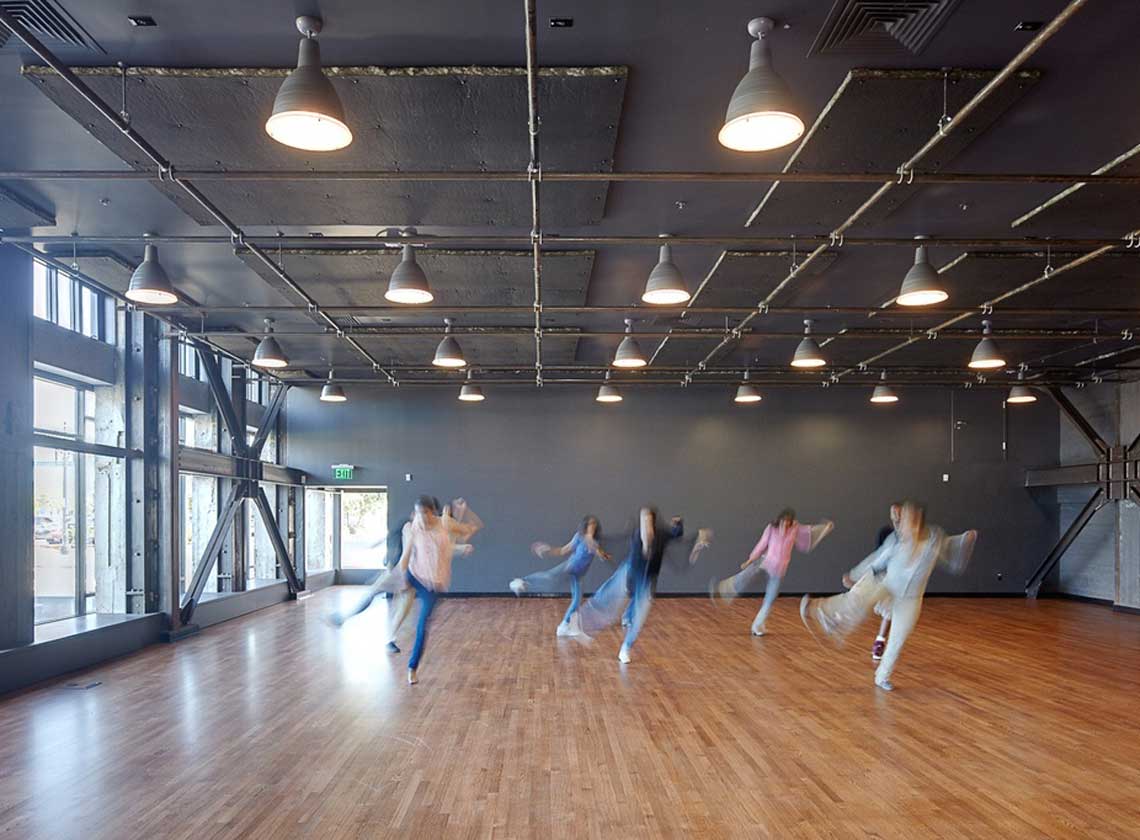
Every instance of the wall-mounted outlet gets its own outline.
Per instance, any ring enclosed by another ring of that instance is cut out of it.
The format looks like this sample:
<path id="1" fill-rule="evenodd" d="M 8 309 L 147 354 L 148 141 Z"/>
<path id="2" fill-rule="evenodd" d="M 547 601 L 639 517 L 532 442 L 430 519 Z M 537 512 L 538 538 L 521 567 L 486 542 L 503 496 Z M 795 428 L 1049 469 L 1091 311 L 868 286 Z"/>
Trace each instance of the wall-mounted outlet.
<path id="1" fill-rule="evenodd" d="M 950 481 L 950 477 L 949 473 L 943 473 L 942 476 L 942 480 L 944 483 L 948 483 Z"/>
<path id="2" fill-rule="evenodd" d="M 405 481 L 410 483 L 413 479 L 413 474 L 409 473 L 405 473 Z"/>

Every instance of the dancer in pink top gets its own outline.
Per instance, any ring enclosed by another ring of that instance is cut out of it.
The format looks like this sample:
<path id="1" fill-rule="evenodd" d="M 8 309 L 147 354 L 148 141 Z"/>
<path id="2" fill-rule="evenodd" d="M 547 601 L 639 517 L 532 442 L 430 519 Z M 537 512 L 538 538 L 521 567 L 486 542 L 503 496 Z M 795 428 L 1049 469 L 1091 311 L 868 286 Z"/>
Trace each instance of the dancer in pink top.
<path id="1" fill-rule="evenodd" d="M 710 597 L 731 600 L 743 592 L 762 569 L 767 573 L 768 579 L 763 603 L 752 624 L 751 631 L 754 636 L 765 636 L 765 622 L 779 592 L 781 581 L 789 565 L 793 547 L 804 553 L 810 552 L 834 527 L 830 519 L 816 525 L 806 525 L 796 522 L 794 510 L 785 509 L 765 529 L 760 539 L 737 574 L 718 583 L 714 578 L 710 583 Z"/>

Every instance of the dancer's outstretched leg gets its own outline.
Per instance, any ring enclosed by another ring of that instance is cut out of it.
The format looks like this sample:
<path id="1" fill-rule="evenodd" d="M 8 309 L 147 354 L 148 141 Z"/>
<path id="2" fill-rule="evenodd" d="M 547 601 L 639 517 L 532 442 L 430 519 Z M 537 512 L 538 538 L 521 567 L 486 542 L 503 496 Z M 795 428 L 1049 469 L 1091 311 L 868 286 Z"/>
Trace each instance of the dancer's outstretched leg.
<path id="1" fill-rule="evenodd" d="M 753 562 L 736 574 L 719 582 L 714 580 L 710 582 L 710 596 L 717 597 L 730 601 L 744 592 L 752 583 L 763 569 L 759 562 Z"/>
<path id="2" fill-rule="evenodd" d="M 566 560 L 552 568 L 530 574 L 521 578 L 515 578 L 509 583 L 510 588 L 517 596 L 534 589 L 541 590 L 550 590 L 558 585 L 568 576 L 567 571 L 571 561 Z"/>
<path id="3" fill-rule="evenodd" d="M 764 636 L 766 631 L 765 627 L 767 618 L 778 595 L 781 583 L 781 577 L 769 574 L 764 599 L 751 627 L 752 634 L 756 636 Z"/>
<path id="4" fill-rule="evenodd" d="M 597 589 L 592 597 L 586 601 L 579 610 L 580 626 L 585 633 L 591 635 L 617 621 L 624 611 L 629 597 L 627 582 L 629 564 L 626 562 L 621 564 L 611 577 Z"/>
<path id="5" fill-rule="evenodd" d="M 377 596 L 383 593 L 396 593 L 408 587 L 403 572 L 397 569 L 383 569 L 365 592 L 348 610 L 334 612 L 328 616 L 328 621 L 336 626 L 340 626 L 348 619 L 366 610 Z"/>

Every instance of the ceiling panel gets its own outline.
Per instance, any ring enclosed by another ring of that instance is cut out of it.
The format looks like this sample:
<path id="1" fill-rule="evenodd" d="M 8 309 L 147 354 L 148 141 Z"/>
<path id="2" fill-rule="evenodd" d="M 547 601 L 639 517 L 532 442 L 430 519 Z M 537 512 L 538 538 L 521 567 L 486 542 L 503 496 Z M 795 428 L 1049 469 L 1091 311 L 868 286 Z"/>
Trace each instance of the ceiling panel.
<path id="1" fill-rule="evenodd" d="M 331 153 L 303 152 L 268 140 L 262 128 L 287 70 L 252 68 L 139 68 L 129 70 L 127 89 L 131 124 L 179 169 L 282 169 L 525 170 L 529 160 L 525 69 L 482 67 L 436 68 L 326 67 L 350 118 L 355 140 L 347 149 Z M 197 187 L 239 225 L 463 225 L 513 227 L 530 226 L 529 187 L 524 183 L 460 182 L 398 183 L 353 181 L 319 182 L 203 181 Z M 542 102 L 541 159 L 547 169 L 611 171 L 626 82 L 625 67 L 542 68 L 537 92 Z M 135 168 L 154 168 L 150 161 L 105 120 L 96 120 L 89 108 L 54 72 L 32 66 L 24 72 L 38 88 Z M 596 225 L 605 210 L 606 183 L 558 184 L 544 196 L 543 214 L 548 225 Z M 113 67 L 77 68 L 86 83 L 107 101 L 120 101 L 121 71 Z M 175 185 L 155 185 L 203 225 L 216 222 Z"/>

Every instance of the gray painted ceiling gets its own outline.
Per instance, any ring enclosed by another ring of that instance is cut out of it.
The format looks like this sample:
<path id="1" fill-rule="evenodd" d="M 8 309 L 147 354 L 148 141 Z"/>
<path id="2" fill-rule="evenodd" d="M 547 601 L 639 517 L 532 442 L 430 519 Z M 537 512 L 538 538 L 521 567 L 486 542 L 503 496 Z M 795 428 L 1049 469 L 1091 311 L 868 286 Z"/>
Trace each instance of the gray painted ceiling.
<path id="1" fill-rule="evenodd" d="M 577 0 L 539 3 L 538 59 L 543 68 L 589 68 L 542 74 L 538 90 L 543 164 L 549 170 L 893 171 L 934 133 L 942 107 L 942 68 L 955 68 L 947 87 L 951 114 L 1033 36 L 1013 29 L 1022 20 L 1048 20 L 1066 4 L 1060 0 L 963 0 L 920 54 L 851 51 L 808 55 L 832 1 L 698 4 Z M 105 52 L 58 48 L 59 56 L 74 65 L 181 68 L 181 72 L 131 71 L 128 99 L 133 124 L 179 168 L 523 169 L 527 158 L 522 2 L 473 8 L 456 0 L 428 4 L 219 2 L 148 2 L 158 27 L 140 30 L 126 23 L 138 4 L 112 0 L 62 4 Z M 1140 69 L 1133 33 L 1140 30 L 1140 3 L 1105 0 L 1089 4 L 921 166 L 921 171 L 1092 172 L 1138 147 L 1140 120 L 1130 88 Z M 874 185 L 780 184 L 746 229 L 769 184 L 633 183 L 543 184 L 544 232 L 569 234 L 745 234 L 788 236 L 788 247 L 720 257 L 719 246 L 676 247 L 675 256 L 692 289 L 707 280 L 697 306 L 754 306 L 786 278 L 793 235 L 824 234 L 874 191 Z M 415 225 L 421 234 L 529 233 L 529 188 L 523 183 L 201 182 L 202 189 L 251 234 L 375 235 L 383 227 Z M 1135 188 L 1089 186 L 1057 201 L 1014 229 L 1012 223 L 1063 190 L 1055 184 L 944 185 L 901 187 L 849 232 L 851 236 L 1120 237 L 1140 226 Z M 48 74 L 21 74 L 30 58 L 13 38 L 0 52 L 0 107 L 6 115 L 0 169 L 124 169 L 136 164 L 134 150 Z M 42 234 L 118 235 L 224 233 L 166 184 L 42 181 L 5 181 L 0 192 L 0 227 Z M 1005 347 L 1011 364 L 1057 358 L 1066 365 L 1124 346 L 1129 321 L 1071 312 L 1074 307 L 1140 308 L 1137 257 L 1121 253 L 1041 283 L 1004 306 L 1051 308 L 1052 314 L 1003 319 L 1000 304 L 992 316 L 997 327 L 1104 329 L 1096 346 L 1018 341 Z M 327 21 L 321 39 L 324 65 L 355 69 L 334 76 L 358 139 L 342 153 L 307 155 L 277 147 L 261 129 L 281 73 L 296 60 L 295 13 L 316 11 Z M 802 147 L 750 155 L 723 150 L 715 138 L 727 100 L 747 63 L 747 21 L 760 13 L 789 24 L 774 35 L 775 63 L 818 128 Z M 829 251 L 777 294 L 774 305 L 878 307 L 892 297 L 913 256 L 907 247 L 846 247 Z M 227 245 L 163 245 L 162 261 L 187 297 L 206 306 L 278 306 L 298 303 L 263 265 Z M 599 246 L 589 253 L 544 256 L 545 304 L 625 306 L 635 302 L 656 254 L 653 246 Z M 440 305 L 530 305 L 529 248 L 512 255 L 421 253 Z M 380 251 L 335 256 L 285 252 L 285 269 L 322 305 L 377 304 L 396 256 Z M 1044 254 L 964 254 L 961 248 L 933 247 L 956 305 L 975 306 L 1042 274 Z M 530 336 L 463 336 L 463 344 L 477 364 L 525 368 L 534 361 Z M 362 357 L 333 335 L 282 337 L 286 349 L 317 376 L 323 364 L 364 365 Z M 91 246 L 80 251 L 81 267 L 112 288 L 123 289 L 141 246 Z M 605 364 L 618 338 L 550 338 L 543 342 L 547 364 Z M 724 348 L 715 363 L 783 365 L 796 341 L 747 337 Z M 434 338 L 365 336 L 360 341 L 383 363 L 427 364 Z M 883 364 L 962 365 L 969 341 L 917 341 Z M 654 364 L 685 367 L 698 363 L 720 339 L 669 340 Z M 723 316 L 641 312 L 637 330 L 724 326 Z M 851 366 L 898 342 L 836 339 L 825 347 L 830 360 Z M 545 324 L 620 331 L 620 313 L 546 317 Z M 186 324 L 255 331 L 260 315 L 226 312 Z M 438 314 L 409 311 L 388 321 L 344 320 L 345 324 L 438 326 Z M 754 330 L 796 332 L 799 316 L 770 313 L 751 322 Z M 826 332 L 867 327 L 867 316 L 834 314 L 816 319 Z M 528 316 L 459 316 L 457 326 L 528 325 Z M 881 322 L 923 332 L 940 318 L 908 312 Z M 118 111 L 118 77 L 97 74 L 86 77 Z M 280 330 L 319 331 L 301 311 L 277 316 Z M 253 340 L 228 337 L 225 346 L 249 356 Z M 547 28 L 553 16 L 575 18 L 572 29 Z M 238 73 L 189 73 L 187 68 L 247 68 Z M 1139 172 L 1135 157 L 1111 171 Z M 980 313 L 956 326 L 977 330 Z M 397 68 L 453 68 L 426 74 Z M 1054 266 L 1074 255 L 1053 253 Z"/>

